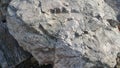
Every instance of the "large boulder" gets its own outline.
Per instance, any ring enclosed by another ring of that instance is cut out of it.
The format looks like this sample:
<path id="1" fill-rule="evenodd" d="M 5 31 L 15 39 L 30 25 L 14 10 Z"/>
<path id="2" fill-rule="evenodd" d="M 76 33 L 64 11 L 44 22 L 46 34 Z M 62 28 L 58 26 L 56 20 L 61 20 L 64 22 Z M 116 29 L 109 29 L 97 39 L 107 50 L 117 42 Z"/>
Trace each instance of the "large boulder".
<path id="1" fill-rule="evenodd" d="M 116 63 L 116 61 L 117 53 L 120 52 L 120 34 L 118 29 L 119 23 L 116 18 L 116 14 L 115 10 L 111 7 L 110 7 L 106 1 L 102 0 L 12 0 L 10 4 L 9 3 L 8 11 L 9 15 L 7 17 L 7 25 L 11 34 L 12 34 L 22 48 L 32 54 L 34 58 L 38 61 L 40 65 L 44 64 L 48 64 L 55 65 L 52 67 L 57 68 L 107 68 L 114 67 Z"/>

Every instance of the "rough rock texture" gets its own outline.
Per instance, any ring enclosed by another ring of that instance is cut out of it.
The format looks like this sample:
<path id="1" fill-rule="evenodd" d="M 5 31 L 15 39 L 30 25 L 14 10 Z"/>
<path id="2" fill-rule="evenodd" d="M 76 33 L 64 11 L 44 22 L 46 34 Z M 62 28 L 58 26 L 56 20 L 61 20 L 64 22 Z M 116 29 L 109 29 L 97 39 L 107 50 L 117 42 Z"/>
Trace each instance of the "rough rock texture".
<path id="1" fill-rule="evenodd" d="M 116 16 L 118 21 L 120 22 L 120 0 L 105 0 L 105 2 L 109 5 L 115 10 Z"/>
<path id="2" fill-rule="evenodd" d="M 117 20 L 116 16 L 119 9 L 117 9 L 117 10 L 110 6 L 113 3 L 109 2 L 113 0 L 60 0 L 12 0 L 10 4 L 9 3 L 8 11 L 9 15 L 7 17 L 7 21 L 8 21 L 7 25 L 11 34 L 13 35 L 18 42 L 21 47 L 25 50 L 31 53 L 35 59 L 39 62 L 40 66 L 42 64 L 50 64 L 54 65 L 54 68 L 108 68 L 113 67 L 116 65 L 116 61 L 117 53 L 120 52 L 120 33 L 117 27 L 118 25 L 119 27 L 119 23 Z M 116 0 L 114 1 L 118 1 L 120 0 Z"/>
<path id="3" fill-rule="evenodd" d="M 120 53 L 117 54 L 117 55 L 115 68 L 120 68 Z"/>
<path id="4" fill-rule="evenodd" d="M 14 68 L 15 66 L 16 65 L 20 63 L 24 60 L 30 57 L 31 55 L 27 52 L 22 49 L 18 44 L 18 43 L 14 38 L 8 31 L 8 29 L 6 25 L 6 19 L 7 11 L 7 7 L 10 1 L 11 0 L 0 0 L 0 68 Z"/>
<path id="5" fill-rule="evenodd" d="M 10 35 L 8 31 L 7 29 L 6 31 L 7 26 L 6 28 L 4 24 L 0 24 L 0 66 L 2 66 L 2 68 L 14 68 L 14 66 L 20 63 L 26 59 L 32 56 L 27 52 L 22 49 L 18 44 L 17 41 L 13 38 L 14 37 Z"/>

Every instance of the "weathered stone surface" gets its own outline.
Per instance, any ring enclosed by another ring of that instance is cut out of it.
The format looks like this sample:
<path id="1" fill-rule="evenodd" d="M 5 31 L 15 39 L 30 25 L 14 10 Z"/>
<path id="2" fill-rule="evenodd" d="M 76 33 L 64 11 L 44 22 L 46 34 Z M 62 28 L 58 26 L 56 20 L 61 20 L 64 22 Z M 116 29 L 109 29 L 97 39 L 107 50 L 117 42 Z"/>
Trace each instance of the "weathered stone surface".
<path id="1" fill-rule="evenodd" d="M 7 12 L 7 6 L 10 4 L 8 3 L 12 0 L 0 0 L 0 21 L 4 22 L 3 21 L 5 20 Z"/>
<path id="2" fill-rule="evenodd" d="M 38 64 L 53 64 L 55 68 L 107 68 L 114 67 L 116 64 L 116 56 L 119 51 L 120 53 L 120 34 L 118 28 L 116 27 L 111 26 L 110 22 L 106 21 L 109 19 L 116 20 L 116 11 L 118 10 L 114 10 L 111 6 L 109 6 L 107 1 L 109 1 L 110 0 L 103 1 L 105 0 L 12 0 L 8 8 L 9 17 L 8 15 L 7 17 L 7 21 L 8 21 L 7 25 L 11 34 L 13 35 L 18 42 L 20 46 L 32 54 L 35 59 L 40 63 Z M 118 25 L 113 25 L 116 26 Z"/>
<path id="3" fill-rule="evenodd" d="M 6 25 L 0 24 L 0 57 L 1 61 L 0 59 L 0 65 L 2 65 L 2 68 L 13 68 L 13 67 L 21 62 L 26 59 L 30 57 L 31 55 L 27 52 L 22 49 L 18 44 L 17 41 L 13 38 L 14 37 L 10 35 L 7 29 L 4 28 L 8 28 L 4 26 Z M 6 67 L 7 66 L 9 67 Z"/>
<path id="4" fill-rule="evenodd" d="M 105 0 L 105 2 L 115 10 L 117 19 L 120 23 L 120 0 Z"/>
<path id="5" fill-rule="evenodd" d="M 18 43 L 11 34 L 10 34 L 6 25 L 7 21 L 6 20 L 7 11 L 7 7 L 9 4 L 10 0 L 0 0 L 0 68 L 13 68 L 18 64 L 24 60 L 30 57 L 32 55 L 22 49 L 23 48 L 19 46 Z"/>
<path id="6" fill-rule="evenodd" d="M 120 53 L 117 54 L 117 55 L 115 68 L 120 68 Z"/>

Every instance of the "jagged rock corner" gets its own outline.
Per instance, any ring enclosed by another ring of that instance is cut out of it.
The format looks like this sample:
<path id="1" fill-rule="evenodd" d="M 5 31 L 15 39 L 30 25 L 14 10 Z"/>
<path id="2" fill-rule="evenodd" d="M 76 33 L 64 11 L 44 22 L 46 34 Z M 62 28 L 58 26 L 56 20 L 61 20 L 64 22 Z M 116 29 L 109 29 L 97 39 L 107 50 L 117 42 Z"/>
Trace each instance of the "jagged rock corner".
<path id="1" fill-rule="evenodd" d="M 120 68 L 120 14 L 120 0 L 0 0 L 0 67 L 3 68 L 31 68 L 24 65 L 36 66 L 34 67 L 36 68 L 44 68 L 44 66 L 46 66 L 45 68 L 116 68 Z M 35 67 L 38 66 L 40 67 Z"/>

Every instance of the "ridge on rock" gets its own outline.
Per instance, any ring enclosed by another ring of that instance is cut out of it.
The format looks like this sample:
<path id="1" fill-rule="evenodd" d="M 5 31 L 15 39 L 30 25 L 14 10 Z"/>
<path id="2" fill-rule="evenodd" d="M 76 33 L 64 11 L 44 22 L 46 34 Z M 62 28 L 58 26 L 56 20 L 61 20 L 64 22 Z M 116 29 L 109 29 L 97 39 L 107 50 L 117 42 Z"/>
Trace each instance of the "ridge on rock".
<path id="1" fill-rule="evenodd" d="M 24 51 L 22 47 L 20 47 L 18 43 L 15 39 L 9 32 L 6 24 L 7 22 L 6 18 L 7 14 L 7 8 L 9 4 L 10 0 L 0 0 L 0 68 L 14 68 L 15 66 L 16 65 L 20 63 L 31 56 L 31 54 L 25 51 Z"/>

